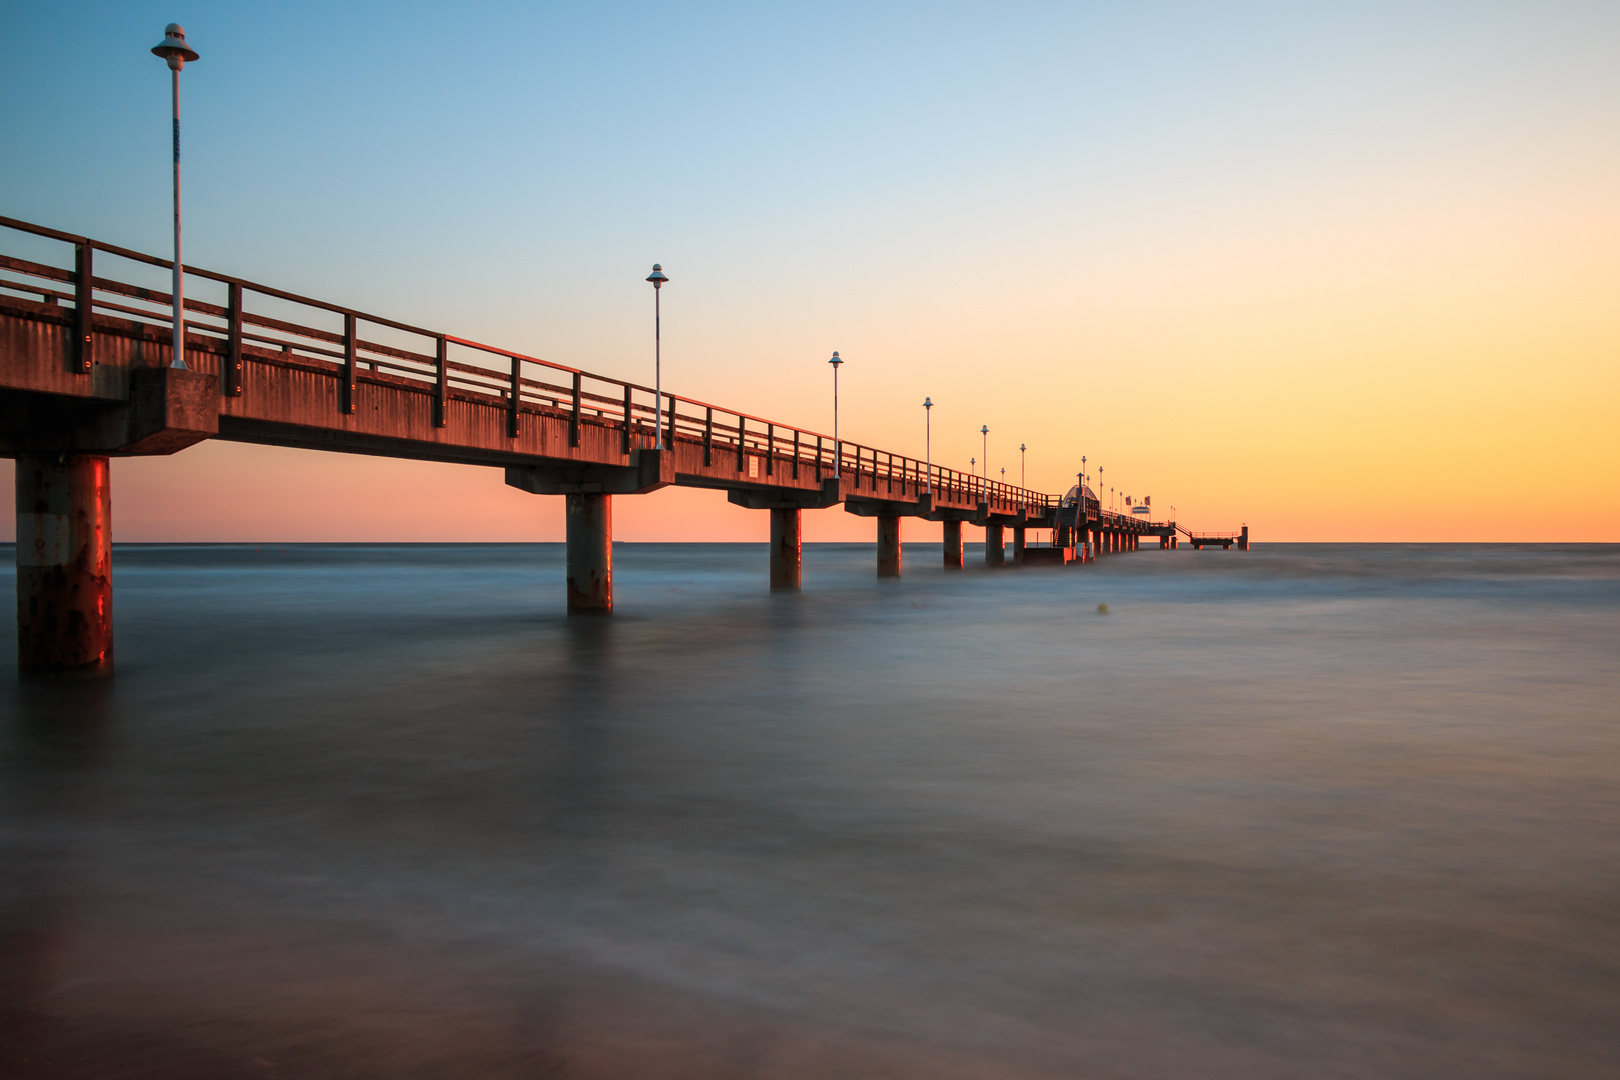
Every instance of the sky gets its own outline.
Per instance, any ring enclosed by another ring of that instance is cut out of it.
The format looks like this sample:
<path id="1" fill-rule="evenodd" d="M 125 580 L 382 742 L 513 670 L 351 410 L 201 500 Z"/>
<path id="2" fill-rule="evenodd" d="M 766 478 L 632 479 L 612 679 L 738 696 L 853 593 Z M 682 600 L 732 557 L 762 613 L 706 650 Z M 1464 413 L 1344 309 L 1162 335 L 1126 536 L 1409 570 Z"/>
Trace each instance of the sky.
<path id="1" fill-rule="evenodd" d="M 0 68 L 0 213 L 160 255 L 170 248 L 169 77 L 149 48 L 178 20 L 202 58 L 183 71 L 186 262 L 620 378 L 652 381 L 651 263 L 664 265 L 663 382 L 675 392 L 821 431 L 831 429 L 830 352 L 841 351 L 840 426 L 847 439 L 922 456 L 925 395 L 933 399 L 932 460 L 966 470 L 988 424 L 990 471 L 1055 494 L 1071 485 L 1083 453 L 1115 485 L 1201 531 L 1249 525 L 1257 541 L 1617 541 L 1620 530 L 1620 3 L 1526 3 L 817 5 L 68 2 L 0 5 L 7 56 Z M 119 540 L 560 540 L 562 501 L 507 489 L 498 470 L 208 442 L 171 457 L 116 461 L 113 516 Z M 730 506 L 717 491 L 669 490 L 614 500 L 618 540 L 765 540 L 769 515 Z M 806 540 L 871 540 L 873 522 L 833 509 L 805 514 Z M 936 538 L 939 527 L 911 521 L 907 539 Z"/>

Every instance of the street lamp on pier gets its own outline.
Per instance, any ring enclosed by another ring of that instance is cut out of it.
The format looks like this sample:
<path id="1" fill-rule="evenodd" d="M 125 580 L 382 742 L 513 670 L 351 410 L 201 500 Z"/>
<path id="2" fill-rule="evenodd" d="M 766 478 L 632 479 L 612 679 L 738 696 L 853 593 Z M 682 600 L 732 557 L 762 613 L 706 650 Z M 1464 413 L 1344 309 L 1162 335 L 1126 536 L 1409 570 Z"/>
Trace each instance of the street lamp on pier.
<path id="1" fill-rule="evenodd" d="M 1021 488 L 1027 488 L 1027 465 L 1026 456 L 1027 446 L 1021 443 L 1020 447 L 1021 463 L 1021 478 L 1020 480 Z"/>
<path id="2" fill-rule="evenodd" d="M 841 442 L 839 437 L 838 414 L 838 374 L 840 366 L 843 362 L 836 349 L 828 363 L 833 366 L 834 376 L 833 397 L 834 419 L 835 462 L 834 477 L 835 481 L 841 479 Z"/>
<path id="3" fill-rule="evenodd" d="M 185 369 L 184 352 L 184 314 L 181 211 L 180 105 L 179 74 L 186 62 L 199 60 L 199 54 L 188 44 L 182 26 L 173 23 L 166 25 L 164 40 L 150 50 L 153 54 L 165 59 L 172 74 L 173 215 L 174 243 L 172 290 L 173 319 L 171 368 Z"/>
<path id="4" fill-rule="evenodd" d="M 925 484 L 926 492 L 931 495 L 931 411 L 933 404 L 930 397 L 926 397 L 923 406 L 925 410 L 925 463 L 926 477 Z"/>
<path id="5" fill-rule="evenodd" d="M 660 264 L 654 264 L 651 274 L 645 279 L 654 285 L 655 291 L 655 403 L 654 418 L 656 442 L 655 449 L 664 450 L 661 389 L 661 286 L 669 280 L 662 270 Z"/>

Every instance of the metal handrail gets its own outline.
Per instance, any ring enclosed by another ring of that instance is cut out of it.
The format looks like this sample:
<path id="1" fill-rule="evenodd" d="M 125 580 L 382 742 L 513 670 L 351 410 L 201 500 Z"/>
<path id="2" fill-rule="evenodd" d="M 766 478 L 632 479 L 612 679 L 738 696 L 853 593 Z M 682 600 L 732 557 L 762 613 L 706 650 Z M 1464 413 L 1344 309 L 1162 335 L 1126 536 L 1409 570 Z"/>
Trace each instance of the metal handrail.
<path id="1" fill-rule="evenodd" d="M 626 436 L 648 436 L 655 425 L 704 445 L 706 461 L 718 450 L 739 455 L 764 457 L 768 476 L 778 462 L 854 475 L 857 487 L 886 493 L 933 490 L 956 502 L 979 502 L 997 508 L 1050 510 L 1060 498 L 845 440 L 839 445 L 827 434 L 728 409 L 698 399 L 667 394 L 663 416 L 634 395 L 653 396 L 652 388 L 451 334 L 436 331 L 187 264 L 185 273 L 227 285 L 231 299 L 225 306 L 186 297 L 187 327 L 226 345 L 237 366 L 223 365 L 227 396 L 241 395 L 240 353 L 243 346 L 282 352 L 284 361 L 340 369 L 351 388 L 360 371 L 435 388 L 438 416 L 453 391 L 501 399 L 512 413 L 514 435 L 518 414 L 527 406 L 564 410 L 576 423 L 605 421 L 623 426 Z M 71 301 L 80 330 L 79 371 L 89 372 L 89 315 L 99 309 L 156 327 L 172 321 L 172 294 L 91 273 L 92 255 L 99 252 L 164 269 L 173 269 L 172 260 L 0 215 L 0 226 L 75 246 L 75 270 L 0 254 L 0 270 L 73 286 L 73 292 L 0 279 L 0 289 L 40 296 L 44 302 Z M 247 292 L 343 317 L 343 333 L 246 311 L 242 301 Z M 418 352 L 363 339 L 357 330 L 361 321 L 436 342 L 435 352 Z M 504 370 L 456 361 L 447 356 L 449 345 L 502 359 Z M 566 387 L 525 375 L 525 364 L 568 376 Z M 147 305 L 151 310 L 96 297 L 96 292 Z M 614 388 L 609 394 L 586 390 L 585 380 Z M 193 323 L 192 314 L 215 321 Z"/>

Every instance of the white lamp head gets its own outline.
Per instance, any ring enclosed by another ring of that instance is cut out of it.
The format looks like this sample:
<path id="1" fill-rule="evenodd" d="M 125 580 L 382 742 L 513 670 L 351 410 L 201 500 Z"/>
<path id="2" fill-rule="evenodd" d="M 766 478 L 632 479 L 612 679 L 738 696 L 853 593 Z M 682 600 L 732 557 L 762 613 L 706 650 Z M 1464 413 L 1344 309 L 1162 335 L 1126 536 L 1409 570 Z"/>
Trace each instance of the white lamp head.
<path id="1" fill-rule="evenodd" d="M 200 55 L 187 43 L 184 30 L 179 24 L 171 23 L 166 26 L 164 40 L 150 50 L 153 54 L 165 59 L 172 70 L 179 71 L 187 61 L 197 61 Z"/>

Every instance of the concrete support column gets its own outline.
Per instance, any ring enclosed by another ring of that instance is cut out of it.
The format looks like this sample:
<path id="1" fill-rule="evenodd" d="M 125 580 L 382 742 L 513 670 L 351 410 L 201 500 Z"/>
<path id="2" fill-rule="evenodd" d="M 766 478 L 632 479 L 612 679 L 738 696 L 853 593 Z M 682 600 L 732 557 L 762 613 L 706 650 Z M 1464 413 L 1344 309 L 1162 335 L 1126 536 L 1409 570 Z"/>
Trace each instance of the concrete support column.
<path id="1" fill-rule="evenodd" d="M 880 514 L 877 518 L 877 574 L 879 578 L 900 577 L 902 566 L 900 518 L 898 514 Z"/>
<path id="2" fill-rule="evenodd" d="M 802 512 L 798 507 L 771 508 L 770 588 L 774 590 L 797 590 L 801 588 L 802 560 L 801 530 Z"/>
<path id="3" fill-rule="evenodd" d="M 1249 550 L 1249 531 L 1248 526 L 1244 525 L 1242 529 L 1238 544 L 1239 550 L 1245 551 Z"/>
<path id="4" fill-rule="evenodd" d="M 1013 532 L 1014 540 L 1013 544 L 1014 564 L 1020 566 L 1024 563 L 1026 548 L 1026 537 L 1027 529 L 1023 526 L 1014 526 Z"/>
<path id="5" fill-rule="evenodd" d="M 985 524 L 985 562 L 987 566 L 999 567 L 1005 565 L 1005 549 L 1004 526 L 998 523 Z"/>
<path id="6" fill-rule="evenodd" d="M 963 569 L 963 561 L 962 522 L 954 520 L 943 521 L 943 559 L 945 569 Z"/>
<path id="7" fill-rule="evenodd" d="M 612 614 L 612 541 L 611 496 L 603 494 L 567 494 L 566 498 L 566 546 L 567 608 L 569 613 Z"/>
<path id="8" fill-rule="evenodd" d="M 111 669 L 113 642 L 109 457 L 93 455 L 20 456 L 16 461 L 17 565 L 18 663 L 25 669 Z"/>

